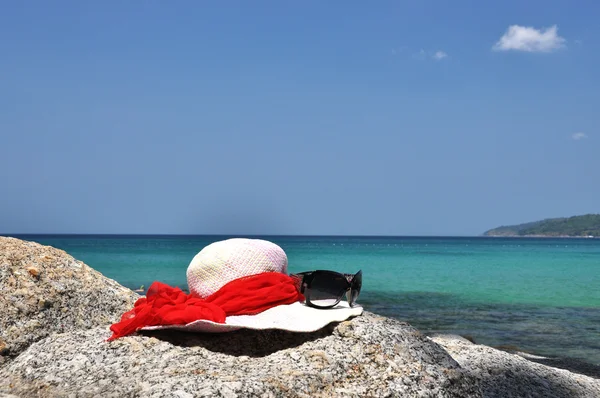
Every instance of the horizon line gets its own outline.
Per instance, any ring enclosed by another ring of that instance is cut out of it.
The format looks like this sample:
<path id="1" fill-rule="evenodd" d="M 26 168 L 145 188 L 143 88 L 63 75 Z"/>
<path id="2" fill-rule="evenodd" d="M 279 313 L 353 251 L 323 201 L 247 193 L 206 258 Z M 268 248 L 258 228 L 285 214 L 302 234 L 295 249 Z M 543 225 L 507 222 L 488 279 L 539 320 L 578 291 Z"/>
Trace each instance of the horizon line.
<path id="1" fill-rule="evenodd" d="M 113 237 L 124 238 L 170 238 L 187 237 L 191 238 L 214 237 L 223 240 L 231 238 L 252 238 L 256 239 L 289 238 L 354 238 L 377 239 L 485 239 L 495 240 L 502 239 L 515 240 L 524 239 L 528 240 L 537 239 L 589 239 L 589 236 L 550 236 L 488 235 L 483 234 L 479 235 L 306 235 L 300 234 L 296 235 L 276 234 L 187 234 L 113 234 L 87 233 L 26 233 L 10 234 L 0 233 L 0 237 L 10 237 L 18 239 L 24 239 L 44 237 L 49 238 L 55 237 L 60 238 L 88 237 L 93 238 L 109 238 Z M 593 236 L 596 239 L 600 239 L 600 237 Z"/>
<path id="2" fill-rule="evenodd" d="M 149 233 L 49 233 L 45 232 L 41 233 L 6 233 L 0 232 L 0 236 L 88 236 L 171 236 L 175 237 L 182 236 L 209 237 L 213 236 L 220 237 L 304 237 L 366 237 L 385 238 L 408 237 L 488 237 L 485 235 L 400 235 L 389 235 L 369 234 L 365 235 L 355 234 L 242 234 L 238 234 L 234 233 L 230 234 L 221 233 L 211 234 L 205 233 L 191 234 Z"/>
<path id="3" fill-rule="evenodd" d="M 483 238 L 496 239 L 500 238 L 509 239 L 517 239 L 524 238 L 528 239 L 537 238 L 543 239 L 554 238 L 580 238 L 578 237 L 554 236 L 511 236 L 487 235 L 483 234 L 477 235 L 364 235 L 352 234 L 342 235 L 326 234 L 322 235 L 310 234 L 163 234 L 141 233 L 14 233 L 8 234 L 4 233 L 0 233 L 0 237 L 13 237 L 17 238 L 28 237 L 117 237 L 193 237 L 246 238 L 344 238 Z"/>

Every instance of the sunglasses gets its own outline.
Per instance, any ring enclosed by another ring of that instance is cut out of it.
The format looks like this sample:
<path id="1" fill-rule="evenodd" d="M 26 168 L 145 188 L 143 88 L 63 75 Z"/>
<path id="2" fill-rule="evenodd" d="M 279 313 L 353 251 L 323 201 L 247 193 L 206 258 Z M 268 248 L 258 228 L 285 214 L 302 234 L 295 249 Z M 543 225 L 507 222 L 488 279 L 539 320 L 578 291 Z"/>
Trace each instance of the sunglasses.
<path id="1" fill-rule="evenodd" d="M 318 308 L 331 308 L 337 305 L 341 300 L 345 294 L 350 307 L 353 307 L 359 296 L 362 285 L 362 269 L 353 275 L 340 273 L 326 270 L 317 270 L 289 275 L 298 281 L 300 293 L 304 294 L 306 305 Z"/>

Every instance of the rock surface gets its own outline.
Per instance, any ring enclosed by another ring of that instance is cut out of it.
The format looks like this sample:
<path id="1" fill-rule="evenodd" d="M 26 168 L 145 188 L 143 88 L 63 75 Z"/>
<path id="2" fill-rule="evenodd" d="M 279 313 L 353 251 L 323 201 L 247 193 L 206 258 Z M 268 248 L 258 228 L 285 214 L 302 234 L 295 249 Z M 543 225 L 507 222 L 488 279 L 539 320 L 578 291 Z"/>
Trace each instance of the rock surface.
<path id="1" fill-rule="evenodd" d="M 59 249 L 13 238 L 0 237 L 0 365 L 21 352 L 31 344 L 53 333 L 63 332 L 75 329 L 88 329 L 94 326 L 108 324 L 117 320 L 122 313 L 131 308 L 138 297 L 135 293 L 103 275 Z"/>
<path id="2" fill-rule="evenodd" d="M 110 397 L 136 396 L 151 397 L 202 397 L 225 396 L 298 397 L 381 396 L 464 397 L 481 396 L 477 380 L 462 369 L 443 349 L 406 323 L 366 313 L 362 316 L 326 328 L 314 333 L 295 333 L 279 331 L 238 331 L 225 334 L 194 334 L 170 331 L 146 332 L 144 336 L 130 336 L 110 342 L 104 341 L 111 335 L 105 326 L 55 335 L 34 344 L 0 372 L 0 391 L 20 396 L 60 397 L 65 396 L 91 397 L 95 396 Z"/>
<path id="3" fill-rule="evenodd" d="M 600 397 L 600 380 L 565 370 L 542 365 L 526 359 L 521 356 L 494 349 L 490 347 L 475 344 L 458 336 L 441 335 L 430 337 L 433 341 L 441 345 L 462 367 L 479 380 L 484 397 L 554 397 L 558 398 L 587 397 Z"/>

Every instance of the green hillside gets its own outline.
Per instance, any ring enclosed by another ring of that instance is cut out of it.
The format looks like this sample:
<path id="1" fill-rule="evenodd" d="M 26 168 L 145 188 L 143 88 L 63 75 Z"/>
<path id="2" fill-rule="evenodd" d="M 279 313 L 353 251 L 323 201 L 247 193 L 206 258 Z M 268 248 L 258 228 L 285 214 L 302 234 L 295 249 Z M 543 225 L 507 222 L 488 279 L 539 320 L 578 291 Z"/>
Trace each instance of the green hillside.
<path id="1" fill-rule="evenodd" d="M 600 214 L 590 214 L 586 215 L 576 216 L 565 218 L 556 218 L 510 226 L 503 226 L 489 230 L 484 233 L 485 236 L 559 236 L 576 237 L 589 236 L 600 237 Z"/>

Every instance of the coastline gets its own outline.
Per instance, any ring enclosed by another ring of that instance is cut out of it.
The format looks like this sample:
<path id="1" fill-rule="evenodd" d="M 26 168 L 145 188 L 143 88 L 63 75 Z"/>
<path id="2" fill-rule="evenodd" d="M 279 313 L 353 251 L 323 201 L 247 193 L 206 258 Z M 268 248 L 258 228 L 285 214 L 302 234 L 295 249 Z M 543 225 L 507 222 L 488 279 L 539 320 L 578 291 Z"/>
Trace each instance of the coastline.
<path id="1" fill-rule="evenodd" d="M 600 214 L 587 214 L 577 216 L 553 218 L 524 223 L 516 225 L 504 225 L 485 231 L 483 235 L 516 236 L 529 237 L 527 236 L 538 237 L 565 237 L 574 238 L 578 237 L 587 238 L 600 238 Z"/>

